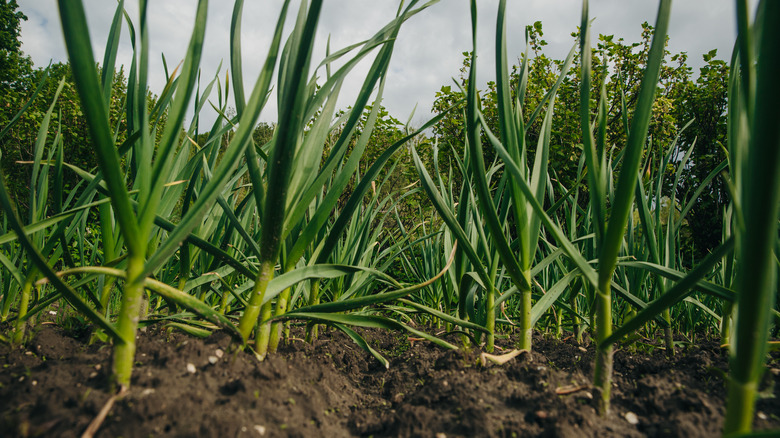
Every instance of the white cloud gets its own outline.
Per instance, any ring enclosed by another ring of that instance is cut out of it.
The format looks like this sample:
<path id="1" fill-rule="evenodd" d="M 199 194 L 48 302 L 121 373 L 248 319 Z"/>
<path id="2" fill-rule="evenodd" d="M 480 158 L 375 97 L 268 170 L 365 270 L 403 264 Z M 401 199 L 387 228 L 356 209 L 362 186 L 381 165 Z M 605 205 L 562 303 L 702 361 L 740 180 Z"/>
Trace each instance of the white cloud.
<path id="1" fill-rule="evenodd" d="M 403 121 L 418 103 L 416 122 L 428 116 L 436 91 L 458 74 L 463 52 L 470 50 L 471 32 L 468 0 L 444 0 L 406 22 L 397 41 L 384 101 L 391 113 Z M 670 27 L 670 51 L 687 51 L 694 66 L 700 65 L 701 54 L 717 47 L 720 58 L 728 59 L 735 36 L 732 1 L 727 0 L 688 0 L 674 2 Z M 516 60 L 524 48 L 524 27 L 538 20 L 543 22 L 548 56 L 563 58 L 574 42 L 570 35 L 579 24 L 581 5 L 580 0 L 509 0 L 507 13 L 509 60 Z M 370 37 L 394 16 L 399 2 L 392 0 L 326 0 L 322 11 L 316 51 L 320 57 L 324 55 L 326 38 L 330 35 L 332 50 Z M 192 29 L 197 3 L 193 0 L 151 0 L 149 4 L 150 48 L 153 54 L 150 67 L 152 90 L 158 92 L 163 88 L 164 76 L 160 54 L 164 53 L 170 70 L 178 64 L 186 51 Z M 66 58 L 56 4 L 53 0 L 26 0 L 19 7 L 30 19 L 22 25 L 23 50 L 32 57 L 37 66 L 45 66 L 49 61 L 64 62 Z M 242 28 L 244 81 L 248 89 L 252 86 L 264 60 L 281 4 L 280 1 L 250 1 L 245 2 Z M 591 2 L 591 16 L 596 18 L 592 33 L 614 34 L 629 41 L 637 41 L 643 21 L 654 22 L 657 2 L 601 0 Z M 204 84 L 210 81 L 222 60 L 222 79 L 229 65 L 229 32 L 233 6 L 227 2 L 211 1 L 208 12 L 209 16 L 202 66 Z M 478 44 L 480 84 L 493 78 L 496 0 L 479 0 Z M 103 0 L 84 0 L 96 59 L 102 59 L 104 44 L 114 12 L 114 2 Z M 369 67 L 371 59 L 367 59 L 354 73 L 342 92 L 341 106 L 349 105 L 354 99 L 363 76 Z M 119 61 L 129 67 L 131 51 L 126 25 L 123 30 Z M 127 0 L 126 7 L 138 28 L 137 0 Z M 275 120 L 275 105 L 271 105 L 261 119 L 268 121 Z M 297 2 L 293 2 L 290 19 L 294 17 Z"/>

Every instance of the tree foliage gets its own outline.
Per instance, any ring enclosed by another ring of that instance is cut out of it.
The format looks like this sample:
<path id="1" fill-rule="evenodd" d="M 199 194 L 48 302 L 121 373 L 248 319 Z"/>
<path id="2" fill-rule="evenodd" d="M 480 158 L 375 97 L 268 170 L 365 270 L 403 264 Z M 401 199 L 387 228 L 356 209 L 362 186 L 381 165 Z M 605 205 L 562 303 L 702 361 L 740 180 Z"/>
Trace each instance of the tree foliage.
<path id="1" fill-rule="evenodd" d="M 667 50 L 662 68 L 649 131 L 649 143 L 645 159 L 646 166 L 657 166 L 679 133 L 675 160 L 664 171 L 671 174 L 686 150 L 695 144 L 692 162 L 682 178 L 680 193 L 692 193 L 706 177 L 725 157 L 721 146 L 725 141 L 725 117 L 728 67 L 725 61 L 715 59 L 718 53 L 714 50 L 704 55 L 705 65 L 695 78 L 686 52 L 671 54 Z M 626 140 L 626 122 L 630 129 L 633 114 L 630 110 L 638 99 L 640 82 L 647 63 L 647 57 L 654 28 L 646 22 L 641 25 L 640 42 L 628 42 L 613 35 L 599 35 L 597 45 L 590 50 L 593 69 L 591 112 L 595 113 L 602 86 L 606 95 L 609 118 L 607 122 L 607 144 L 613 145 L 609 155 L 617 169 L 620 163 L 620 147 Z M 549 161 L 557 179 L 569 188 L 575 180 L 582 149 L 581 130 L 579 126 L 579 55 L 559 90 L 555 108 Z M 524 119 L 528 120 L 553 84 L 564 61 L 552 59 L 542 52 L 546 44 L 541 21 L 526 28 L 527 50 L 512 68 L 510 78 L 514 99 L 520 87 L 520 65 L 528 63 L 528 78 L 525 90 Z M 687 247 L 688 257 L 698 259 L 720 243 L 722 209 L 729 203 L 725 185 L 719 178 L 699 199 L 689 221 L 696 247 Z M 455 151 L 463 151 L 463 112 L 466 105 L 462 102 L 460 108 L 449 113 L 433 130 L 434 137 L 442 144 L 451 145 Z M 470 55 L 467 51 L 455 85 L 445 85 L 436 93 L 433 111 L 438 114 L 463 99 L 465 89 L 469 86 L 466 74 L 469 68 Z M 479 94 L 486 121 L 494 133 L 498 133 L 496 83 L 490 80 Z M 542 120 L 538 119 L 525 128 L 530 139 L 527 159 L 532 163 Z M 493 161 L 494 151 L 485 149 L 485 162 Z M 695 121 L 686 131 L 682 129 L 691 120 Z M 585 207 L 587 195 L 579 198 Z M 572 37 L 576 40 L 580 34 L 573 32 Z"/>
<path id="2" fill-rule="evenodd" d="M 29 99 L 38 82 L 44 80 L 43 90 L 31 107 L 0 142 L 3 157 L 2 166 L 11 189 L 23 209 L 26 198 L 23 194 L 29 177 L 27 162 L 32 159 L 32 147 L 40 120 L 51 102 L 60 79 L 66 79 L 51 128 L 51 138 L 60 129 L 68 162 L 87 170 L 96 166 L 68 64 L 51 64 L 46 80 L 44 68 L 34 68 L 31 60 L 22 53 L 19 39 L 20 23 L 27 18 L 19 10 L 15 0 L 0 3 L 0 110 L 0 125 L 4 126 Z M 650 146 L 645 166 L 657 165 L 676 136 L 680 134 L 678 157 L 691 146 L 695 145 L 691 161 L 682 178 L 680 193 L 691 193 L 724 158 L 726 93 L 729 66 L 713 51 L 703 55 L 705 64 L 695 77 L 686 53 L 666 54 L 650 126 Z M 620 148 L 626 137 L 625 125 L 631 126 L 632 113 L 623 114 L 623 108 L 634 108 L 654 29 L 647 23 L 642 23 L 639 42 L 627 42 L 612 35 L 599 35 L 597 45 L 592 48 L 593 82 L 592 96 L 599 96 L 604 85 L 610 117 L 607 124 L 607 143 L 615 145 L 609 155 L 619 167 Z M 560 87 L 555 107 L 550 155 L 550 168 L 554 170 L 553 177 L 569 188 L 575 180 L 582 147 L 579 125 L 579 56 Z M 417 149 L 426 163 L 432 160 L 434 142 L 438 145 L 440 162 L 444 169 L 456 165 L 453 154 L 463 154 L 463 117 L 470 53 L 464 52 L 462 66 L 453 84 L 443 85 L 434 97 L 433 112 L 439 114 L 456 105 L 432 130 L 432 138 L 419 138 Z M 526 28 L 527 49 L 511 69 L 510 80 L 514 100 L 520 91 L 525 95 L 524 119 L 528 120 L 554 83 L 564 62 L 546 56 L 543 23 L 537 22 Z M 688 248 L 688 259 L 699 259 L 720 242 L 722 210 L 728 203 L 728 193 L 723 180 L 716 179 L 697 201 L 688 221 L 695 246 Z M 360 167 L 361 174 L 387 147 L 407 133 L 407 127 L 382 107 Z M 399 152 L 378 180 L 386 178 L 388 183 L 380 186 L 382 190 L 412 189 L 417 178 L 409 153 L 405 149 Z M 490 81 L 478 92 L 484 114 L 491 129 L 498 134 L 496 82 Z M 424 196 L 409 196 L 398 205 L 400 218 L 418 218 L 431 208 Z M 126 80 L 122 70 L 115 72 L 111 124 L 127 122 L 117 119 L 126 96 Z M 538 118 L 525 128 L 529 137 L 528 160 L 532 163 L 541 123 Z M 263 145 L 272 139 L 275 125 L 260 123 L 252 136 L 256 144 Z M 521 91 L 519 71 L 522 63 L 528 63 L 528 80 Z M 65 189 L 71 189 L 78 181 L 76 175 L 65 175 Z M 495 160 L 494 150 L 485 148 L 485 162 Z M 198 134 L 196 141 L 202 144 L 209 137 L 209 132 Z M 156 97 L 147 93 L 148 104 L 153 108 Z M 681 130 L 693 118 L 694 122 L 686 131 Z M 594 113 L 597 103 L 594 97 L 590 108 Z M 675 163 L 670 163 L 668 172 L 672 172 Z M 572 43 L 579 37 L 574 31 Z M 392 219 L 387 226 L 397 226 Z M 582 196 L 583 207 L 588 196 Z M 453 181 L 456 189 L 461 182 Z"/>
<path id="3" fill-rule="evenodd" d="M 7 92 L 12 88 L 17 88 L 24 83 L 23 79 L 30 73 L 32 63 L 29 58 L 24 56 L 21 50 L 21 43 L 19 39 L 21 28 L 21 21 L 26 21 L 28 17 L 18 10 L 18 5 L 16 0 L 0 0 L 0 91 Z"/>

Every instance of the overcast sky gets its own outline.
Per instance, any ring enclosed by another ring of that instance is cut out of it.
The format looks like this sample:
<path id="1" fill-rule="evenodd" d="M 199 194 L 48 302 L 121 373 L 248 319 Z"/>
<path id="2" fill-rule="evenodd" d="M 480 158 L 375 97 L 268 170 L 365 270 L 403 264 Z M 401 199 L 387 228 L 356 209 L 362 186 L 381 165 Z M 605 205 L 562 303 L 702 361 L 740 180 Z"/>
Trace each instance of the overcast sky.
<path id="1" fill-rule="evenodd" d="M 462 62 L 462 52 L 470 50 L 469 0 L 443 0 L 412 18 L 402 28 L 396 45 L 383 103 L 396 118 L 406 120 L 417 105 L 413 123 L 419 124 L 428 118 L 435 93 L 444 85 L 450 85 Z M 701 64 L 701 54 L 718 48 L 718 57 L 728 60 L 736 36 L 733 0 L 678 0 L 673 3 L 670 27 L 670 52 L 686 51 L 689 55 L 689 63 L 697 69 Z M 542 20 L 547 56 L 563 58 L 575 42 L 570 35 L 580 23 L 581 0 L 509 0 L 508 5 L 508 48 L 510 61 L 516 60 L 524 49 L 524 26 Z M 320 60 L 329 34 L 332 50 L 369 38 L 393 17 L 398 5 L 398 0 L 325 0 L 320 22 L 315 57 Z M 197 1 L 193 0 L 150 0 L 151 80 L 152 92 L 159 93 L 163 86 L 164 76 L 160 54 L 164 54 L 170 69 L 180 62 L 185 53 L 192 29 Z M 67 59 L 55 0 L 23 0 L 19 7 L 29 18 L 22 26 L 22 50 L 33 59 L 36 66 L 45 66 L 50 60 L 64 63 Z M 253 84 L 264 60 L 281 4 L 280 0 L 246 0 L 242 31 L 244 77 L 248 87 Z M 642 0 L 592 0 L 590 14 L 595 19 L 592 34 L 612 34 L 630 41 L 639 41 L 642 21 L 654 23 L 658 2 Z M 206 40 L 202 65 L 204 83 L 216 74 L 219 63 L 223 61 L 222 78 L 229 63 L 228 48 L 232 2 L 212 1 L 209 6 Z M 498 0 L 479 0 L 479 57 L 480 85 L 493 78 L 494 24 Z M 116 2 L 107 0 L 84 0 L 96 59 L 101 60 Z M 352 73 L 352 80 L 344 88 L 339 106 L 345 107 L 354 100 L 363 76 L 370 66 L 370 58 Z M 131 52 L 127 27 L 123 26 L 119 62 L 129 68 Z M 276 107 L 269 103 L 260 119 L 266 121 L 276 121 Z M 126 8 L 137 26 L 137 0 L 126 0 Z"/>

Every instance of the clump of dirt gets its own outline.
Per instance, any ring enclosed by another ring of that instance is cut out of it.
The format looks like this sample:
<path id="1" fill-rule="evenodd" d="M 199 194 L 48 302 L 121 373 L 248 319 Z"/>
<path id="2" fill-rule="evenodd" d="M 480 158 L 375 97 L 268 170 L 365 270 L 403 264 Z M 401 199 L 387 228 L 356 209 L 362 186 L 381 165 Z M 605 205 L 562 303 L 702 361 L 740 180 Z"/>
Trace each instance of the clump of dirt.
<path id="1" fill-rule="evenodd" d="M 647 354 L 617 351 L 611 415 L 600 418 L 590 380 L 594 346 L 536 336 L 534 352 L 524 352 L 504 365 L 480 365 L 479 351 L 449 351 L 399 334 L 376 330 L 359 331 L 374 348 L 384 353 L 391 363 L 388 370 L 339 331 L 325 331 L 312 346 L 301 341 L 302 329 L 295 330 L 291 341 L 262 363 L 249 353 L 231 354 L 231 338 L 220 332 L 202 340 L 152 327 L 140 334 L 131 391 L 116 402 L 95 436 L 104 437 L 190 436 L 303 437 L 399 436 L 408 437 L 532 437 L 541 436 L 586 437 L 622 436 L 709 437 L 721 434 L 726 393 L 722 374 L 727 368 L 727 354 L 714 342 L 705 341 L 678 350 L 672 359 L 659 349 Z M 0 436 L 80 436 L 111 396 L 106 390 L 110 366 L 110 347 L 76 341 L 54 325 L 43 325 L 26 348 L 14 349 L 0 345 Z M 767 374 L 765 396 L 758 403 L 757 429 L 780 429 L 780 402 L 772 394 L 780 375 L 777 355 Z"/>

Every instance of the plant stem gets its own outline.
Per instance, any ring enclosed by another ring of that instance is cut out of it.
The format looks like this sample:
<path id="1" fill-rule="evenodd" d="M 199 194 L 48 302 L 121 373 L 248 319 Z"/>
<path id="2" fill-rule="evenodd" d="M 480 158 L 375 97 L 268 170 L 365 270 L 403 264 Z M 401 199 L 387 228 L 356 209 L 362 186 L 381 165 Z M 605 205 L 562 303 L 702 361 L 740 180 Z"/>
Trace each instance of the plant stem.
<path id="1" fill-rule="evenodd" d="M 282 322 L 272 322 L 270 330 L 271 336 L 269 344 L 268 351 L 272 353 L 276 352 L 282 336 Z M 279 296 L 277 300 L 274 316 L 279 316 L 283 314 L 287 311 L 288 304 L 290 297 L 290 288 L 286 288 Z"/>
<path id="2" fill-rule="evenodd" d="M 100 304 L 104 315 L 107 316 L 109 312 L 109 307 L 111 292 L 116 281 L 113 277 L 106 277 L 104 285 L 101 291 L 100 300 Z"/>
<path id="3" fill-rule="evenodd" d="M 103 248 L 103 264 L 105 265 L 117 257 L 115 245 L 115 234 L 113 228 L 114 221 L 112 219 L 111 211 L 112 212 L 110 204 L 106 203 L 100 205 L 98 209 L 99 215 L 99 220 L 101 232 L 101 240 Z M 101 291 L 100 302 L 104 315 L 108 315 L 108 307 L 111 291 L 116 280 L 112 277 L 106 277 L 104 286 Z M 101 195 L 100 199 L 105 198 Z"/>
<path id="4" fill-rule="evenodd" d="M 519 316 L 518 321 L 520 325 L 520 338 L 517 347 L 520 349 L 531 350 L 532 346 L 532 337 L 533 329 L 531 322 L 532 297 L 530 288 L 519 291 L 520 295 Z"/>
<path id="5" fill-rule="evenodd" d="M 597 348 L 595 364 L 594 381 L 594 385 L 601 390 L 600 409 L 601 415 L 608 415 L 610 407 L 611 381 L 613 362 L 613 347 L 611 344 L 603 348 Z M 597 346 L 611 335 L 612 331 L 611 285 L 608 280 L 606 284 L 602 283 L 596 295 L 596 330 Z"/>
<path id="6" fill-rule="evenodd" d="M 263 361 L 269 351 L 269 344 L 271 337 L 271 322 L 262 322 L 271 318 L 273 314 L 273 309 L 272 304 L 270 301 L 261 307 L 259 320 L 260 324 L 258 326 L 255 347 L 259 360 Z"/>
<path id="7" fill-rule="evenodd" d="M 178 288 L 182 291 L 190 275 L 190 255 L 189 246 L 187 243 L 183 243 L 179 251 L 180 252 L 179 277 L 179 283 Z"/>
<path id="8" fill-rule="evenodd" d="M 750 433 L 759 382 L 764 372 L 771 318 L 777 292 L 777 266 L 775 250 L 780 210 L 780 130 L 777 122 L 780 117 L 777 101 L 780 97 L 780 83 L 776 80 L 780 74 L 780 29 L 775 25 L 780 19 L 780 2 L 761 2 L 754 27 L 760 30 L 754 89 L 746 83 L 747 92 L 738 98 L 746 100 L 747 117 L 750 124 L 750 136 L 747 144 L 740 142 L 730 146 L 736 150 L 741 148 L 746 157 L 743 180 L 738 199 L 742 205 L 742 220 L 736 234 L 738 268 L 736 281 L 737 303 L 735 334 L 731 349 L 729 390 L 724 430 L 724 435 Z M 751 30 L 742 23 L 747 6 L 746 2 L 738 2 L 739 20 L 739 42 L 744 50 L 739 54 L 746 57 L 742 63 L 742 73 L 748 82 L 754 60 L 746 51 L 752 45 L 749 36 Z M 755 96 L 750 95 L 755 90 Z"/>
<path id="9" fill-rule="evenodd" d="M 22 289 L 18 312 L 17 320 L 14 333 L 12 340 L 12 345 L 21 345 L 24 339 L 26 324 L 24 318 L 28 311 L 31 290 L 38 270 L 33 268 L 27 277 Z"/>
<path id="10" fill-rule="evenodd" d="M 443 286 L 442 291 L 443 291 L 443 301 L 444 313 L 448 315 L 450 314 L 451 308 L 450 302 L 450 298 L 446 290 L 446 286 Z M 445 330 L 448 332 L 452 330 L 452 324 L 448 320 L 445 324 Z M 443 279 L 443 285 L 446 284 Z"/>
<path id="11" fill-rule="evenodd" d="M 730 343 L 732 328 L 732 324 L 733 302 L 728 301 L 724 304 L 723 309 L 720 329 L 721 345 L 728 344 Z"/>
<path id="12" fill-rule="evenodd" d="M 579 344 L 582 343 L 582 329 L 581 325 L 582 323 L 578 315 L 577 317 L 578 312 L 577 297 L 580 286 L 581 283 L 577 282 L 573 287 L 570 296 L 570 306 L 574 313 L 572 330 L 575 335 L 576 342 Z"/>
<path id="13" fill-rule="evenodd" d="M 219 313 L 224 315 L 227 308 L 230 293 L 228 290 L 224 290 L 221 297 L 220 301 L 220 305 L 218 309 Z"/>
<path id="14" fill-rule="evenodd" d="M 127 280 L 123 292 L 122 303 L 117 322 L 117 330 L 123 340 L 116 345 L 114 349 L 112 376 L 112 385 L 121 390 L 129 388 L 134 360 L 136 347 L 135 339 L 144 293 L 143 278 L 144 257 L 136 255 L 129 255 L 127 263 Z"/>
<path id="15" fill-rule="evenodd" d="M 490 352 L 494 352 L 496 314 L 495 301 L 495 291 L 492 287 L 488 289 L 486 297 L 486 320 L 485 327 L 488 331 L 486 338 L 486 351 Z"/>
<path id="16" fill-rule="evenodd" d="M 664 328 L 664 333 L 665 345 L 666 351 L 668 356 L 674 356 L 675 353 L 674 348 L 673 333 L 671 325 L 671 313 L 669 308 L 664 310 L 662 315 L 663 319 L 667 322 L 668 326 Z"/>
<path id="17" fill-rule="evenodd" d="M 319 304 L 320 299 L 319 294 L 319 281 L 315 279 L 312 283 L 310 292 L 309 301 L 309 305 L 314 305 Z M 317 338 L 318 334 L 318 325 L 314 323 L 310 323 L 307 325 L 306 342 L 311 343 Z"/>
<path id="18" fill-rule="evenodd" d="M 3 305 L 1 310 L 0 308 L 0 322 L 5 322 L 7 319 L 10 312 L 10 309 L 13 299 L 15 299 L 15 289 L 10 289 L 3 297 Z"/>
<path id="19" fill-rule="evenodd" d="M 741 382 L 732 376 L 729 380 L 727 408 L 724 430 L 727 435 L 730 432 L 750 432 L 752 429 L 752 424 L 755 411 L 755 401 L 758 395 L 757 382 Z"/>
<path id="20" fill-rule="evenodd" d="M 266 260 L 262 262 L 252 292 L 249 303 L 240 319 L 238 328 L 244 340 L 248 340 L 254 327 L 257 323 L 260 310 L 268 284 L 273 277 L 275 262 Z"/>

